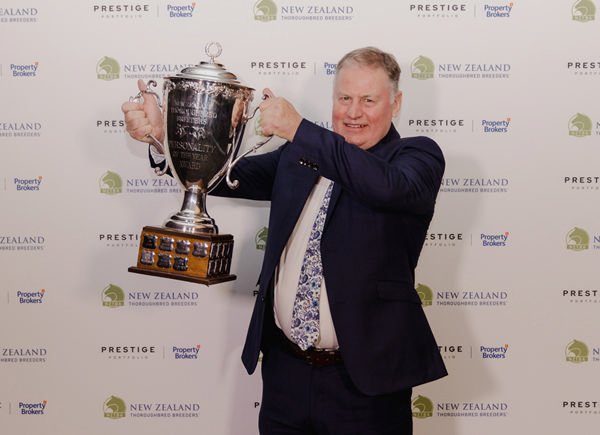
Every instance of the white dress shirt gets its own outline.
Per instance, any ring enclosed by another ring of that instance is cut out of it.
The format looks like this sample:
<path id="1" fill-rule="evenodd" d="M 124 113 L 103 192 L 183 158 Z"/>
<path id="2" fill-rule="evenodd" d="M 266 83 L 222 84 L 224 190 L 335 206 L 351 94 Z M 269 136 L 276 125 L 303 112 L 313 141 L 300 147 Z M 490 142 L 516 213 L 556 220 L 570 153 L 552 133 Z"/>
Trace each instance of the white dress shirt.
<path id="1" fill-rule="evenodd" d="M 290 336 L 293 308 L 302 264 L 313 224 L 322 203 L 328 187 L 331 181 L 321 176 L 309 196 L 293 231 L 281 255 L 276 276 L 274 290 L 274 311 L 275 321 L 289 339 Z M 324 278 L 321 285 L 319 308 L 320 332 L 319 338 L 314 346 L 323 349 L 335 349 L 339 347 L 328 302 L 325 281 Z"/>

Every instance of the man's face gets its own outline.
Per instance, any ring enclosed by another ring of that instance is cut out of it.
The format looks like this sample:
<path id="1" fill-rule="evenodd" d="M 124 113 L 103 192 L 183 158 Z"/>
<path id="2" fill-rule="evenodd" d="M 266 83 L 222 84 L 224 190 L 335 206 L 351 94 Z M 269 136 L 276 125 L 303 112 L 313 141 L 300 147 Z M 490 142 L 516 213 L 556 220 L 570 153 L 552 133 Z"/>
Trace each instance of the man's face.
<path id="1" fill-rule="evenodd" d="M 338 73 L 335 84 L 332 119 L 333 123 L 333 130 L 343 136 L 347 142 L 354 144 L 363 149 L 367 149 L 375 145 L 388 133 L 393 117 L 399 113 L 401 102 L 401 91 L 393 99 L 389 79 L 383 68 L 378 68 L 350 64 L 343 67 Z"/>

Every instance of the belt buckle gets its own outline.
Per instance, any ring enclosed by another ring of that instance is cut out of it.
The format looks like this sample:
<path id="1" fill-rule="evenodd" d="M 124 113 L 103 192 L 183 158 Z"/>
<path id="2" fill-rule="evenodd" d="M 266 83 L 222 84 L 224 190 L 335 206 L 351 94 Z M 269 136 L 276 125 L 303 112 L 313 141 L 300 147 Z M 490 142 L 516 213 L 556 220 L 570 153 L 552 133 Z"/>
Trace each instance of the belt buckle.
<path id="1" fill-rule="evenodd" d="M 308 350 L 305 354 L 305 358 L 308 364 L 312 366 L 322 366 L 331 365 L 331 360 L 325 363 L 325 359 L 330 358 L 334 358 L 330 350 L 324 349 L 320 349 L 312 347 L 308 349 Z"/>

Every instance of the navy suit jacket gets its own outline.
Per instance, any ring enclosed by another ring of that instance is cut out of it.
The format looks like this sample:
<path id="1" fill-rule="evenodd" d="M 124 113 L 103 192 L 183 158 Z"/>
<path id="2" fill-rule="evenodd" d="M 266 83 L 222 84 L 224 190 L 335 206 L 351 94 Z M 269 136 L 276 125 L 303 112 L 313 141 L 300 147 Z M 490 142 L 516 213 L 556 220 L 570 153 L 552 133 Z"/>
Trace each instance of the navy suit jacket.
<path id="1" fill-rule="evenodd" d="M 282 252 L 310 193 L 320 175 L 335 182 L 321 241 L 322 262 L 330 308 L 343 359 L 349 374 L 358 389 L 369 395 L 390 393 L 437 379 L 447 374 L 443 361 L 415 289 L 414 272 L 433 212 L 445 165 L 442 152 L 433 140 L 423 137 L 401 139 L 393 125 L 381 142 L 366 151 L 346 142 L 342 136 L 303 120 L 293 141 L 272 152 L 245 158 L 236 165 L 231 177 L 240 181 L 239 189 L 231 190 L 222 182 L 213 193 L 218 195 L 270 201 L 271 205 L 266 249 L 259 281 L 259 289 L 242 357 L 249 374 L 255 370 L 261 349 L 266 352 L 275 327 L 272 314 L 272 280 Z"/>

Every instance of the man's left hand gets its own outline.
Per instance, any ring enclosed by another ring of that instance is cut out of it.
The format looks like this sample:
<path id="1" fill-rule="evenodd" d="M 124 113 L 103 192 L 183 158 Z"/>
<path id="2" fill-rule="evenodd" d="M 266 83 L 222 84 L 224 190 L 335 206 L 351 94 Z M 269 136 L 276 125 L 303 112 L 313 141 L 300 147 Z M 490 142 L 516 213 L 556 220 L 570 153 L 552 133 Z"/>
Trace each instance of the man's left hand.
<path id="1" fill-rule="evenodd" d="M 261 122 L 262 132 L 264 136 L 268 136 L 275 135 L 288 141 L 292 141 L 303 118 L 289 101 L 281 97 L 276 97 L 271 90 L 267 88 L 262 93 L 268 96 L 259 106 L 261 113 Z"/>

